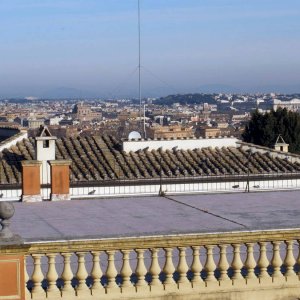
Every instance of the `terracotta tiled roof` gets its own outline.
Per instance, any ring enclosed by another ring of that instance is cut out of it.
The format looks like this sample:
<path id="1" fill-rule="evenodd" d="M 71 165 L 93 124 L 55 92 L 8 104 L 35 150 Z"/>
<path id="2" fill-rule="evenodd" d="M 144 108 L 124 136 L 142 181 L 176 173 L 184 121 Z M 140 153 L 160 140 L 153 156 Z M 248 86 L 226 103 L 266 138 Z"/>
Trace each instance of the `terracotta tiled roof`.
<path id="1" fill-rule="evenodd" d="M 247 174 L 247 163 L 249 154 L 240 147 L 207 148 L 188 150 L 150 150 L 145 149 L 134 152 L 127 153 L 121 150 L 121 145 L 114 137 L 108 136 L 98 137 L 81 137 L 56 139 L 56 159 L 72 159 L 71 172 L 71 181 L 83 181 L 123 179 L 142 179 L 159 178 L 162 171 L 162 177 L 186 177 L 220 175 L 230 175 Z M 1 155 L 0 174 L 0 184 L 21 183 L 21 161 L 34 159 L 35 155 L 35 142 L 33 138 L 29 138 L 17 143 L 17 145 L 2 151 Z M 263 154 L 256 151 L 250 158 L 249 163 L 249 170 L 251 174 L 268 173 L 275 173 L 300 172 L 300 163 L 296 162 L 292 162 L 278 157 L 272 158 L 267 152 Z"/>

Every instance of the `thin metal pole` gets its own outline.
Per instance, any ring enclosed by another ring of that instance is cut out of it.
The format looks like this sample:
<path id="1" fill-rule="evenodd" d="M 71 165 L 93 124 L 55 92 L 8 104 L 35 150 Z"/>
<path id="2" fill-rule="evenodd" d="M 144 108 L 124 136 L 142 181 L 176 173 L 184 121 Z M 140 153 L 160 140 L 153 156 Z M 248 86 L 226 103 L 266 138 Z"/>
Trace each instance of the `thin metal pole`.
<path id="1" fill-rule="evenodd" d="M 143 123 L 144 127 L 143 125 L 144 133 L 144 137 L 146 140 L 146 129 L 145 118 L 145 114 L 146 104 L 144 104 L 144 122 Z"/>
<path id="2" fill-rule="evenodd" d="M 160 185 L 159 192 L 159 196 L 163 196 L 162 185 L 162 157 L 160 157 L 160 173 L 159 171 L 160 179 Z"/>
<path id="3" fill-rule="evenodd" d="M 249 182 L 249 174 L 250 176 L 249 167 L 249 162 L 248 160 L 247 169 L 247 179 L 246 190 L 249 194 L 250 191 Z"/>
<path id="4" fill-rule="evenodd" d="M 142 104 L 141 85 L 141 37 L 140 18 L 140 0 L 138 0 L 138 71 L 139 77 L 138 81 L 139 85 L 139 116 L 140 128 L 142 132 L 142 120 L 141 122 L 142 114 Z"/>
<path id="5" fill-rule="evenodd" d="M 248 157 L 247 164 L 247 180 L 246 189 L 245 191 L 249 193 L 250 191 L 250 177 L 249 179 L 250 175 L 250 171 L 249 167 L 250 163 L 250 159 L 252 155 L 252 152 L 250 152 Z"/>

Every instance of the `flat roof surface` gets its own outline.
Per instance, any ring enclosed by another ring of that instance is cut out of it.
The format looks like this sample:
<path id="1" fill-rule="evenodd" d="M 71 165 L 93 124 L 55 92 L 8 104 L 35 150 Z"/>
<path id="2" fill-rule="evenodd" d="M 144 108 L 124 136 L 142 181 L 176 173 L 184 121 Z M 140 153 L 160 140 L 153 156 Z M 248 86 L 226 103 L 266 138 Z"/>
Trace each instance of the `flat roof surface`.
<path id="1" fill-rule="evenodd" d="M 186 195 L 160 197 L 156 196 L 148 197 L 114 198 L 31 203 L 14 203 L 16 213 L 11 220 L 11 228 L 13 232 L 23 237 L 27 242 L 34 241 L 50 241 L 72 239 L 127 237 L 180 234 L 187 233 L 207 233 L 241 231 L 300 228 L 300 191 L 277 191 L 275 192 L 237 193 L 228 194 Z"/>

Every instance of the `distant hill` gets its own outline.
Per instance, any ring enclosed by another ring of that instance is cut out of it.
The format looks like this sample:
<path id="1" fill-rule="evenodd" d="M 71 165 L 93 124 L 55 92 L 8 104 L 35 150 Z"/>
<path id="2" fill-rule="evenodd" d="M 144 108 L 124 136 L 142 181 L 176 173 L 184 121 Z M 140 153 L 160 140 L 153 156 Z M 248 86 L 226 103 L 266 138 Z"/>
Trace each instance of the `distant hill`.
<path id="1" fill-rule="evenodd" d="M 204 94 L 197 93 L 193 94 L 183 94 L 171 95 L 157 99 L 154 104 L 163 105 L 171 105 L 175 103 L 180 103 L 181 105 L 190 104 L 198 104 L 205 103 L 214 104 L 217 102 L 214 98 L 215 94 Z"/>

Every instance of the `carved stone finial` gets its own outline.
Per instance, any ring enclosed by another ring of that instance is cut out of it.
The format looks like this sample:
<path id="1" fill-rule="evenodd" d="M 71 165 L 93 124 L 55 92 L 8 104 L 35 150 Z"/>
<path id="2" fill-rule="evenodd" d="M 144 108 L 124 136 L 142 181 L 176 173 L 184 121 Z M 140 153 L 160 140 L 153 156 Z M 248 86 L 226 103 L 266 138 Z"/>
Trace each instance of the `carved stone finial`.
<path id="1" fill-rule="evenodd" d="M 14 214 L 15 210 L 13 204 L 10 202 L 0 202 L 0 223 L 2 227 L 0 233 L 0 239 L 10 239 L 14 237 L 14 235 L 10 229 L 9 227 L 10 223 L 10 220 Z"/>

